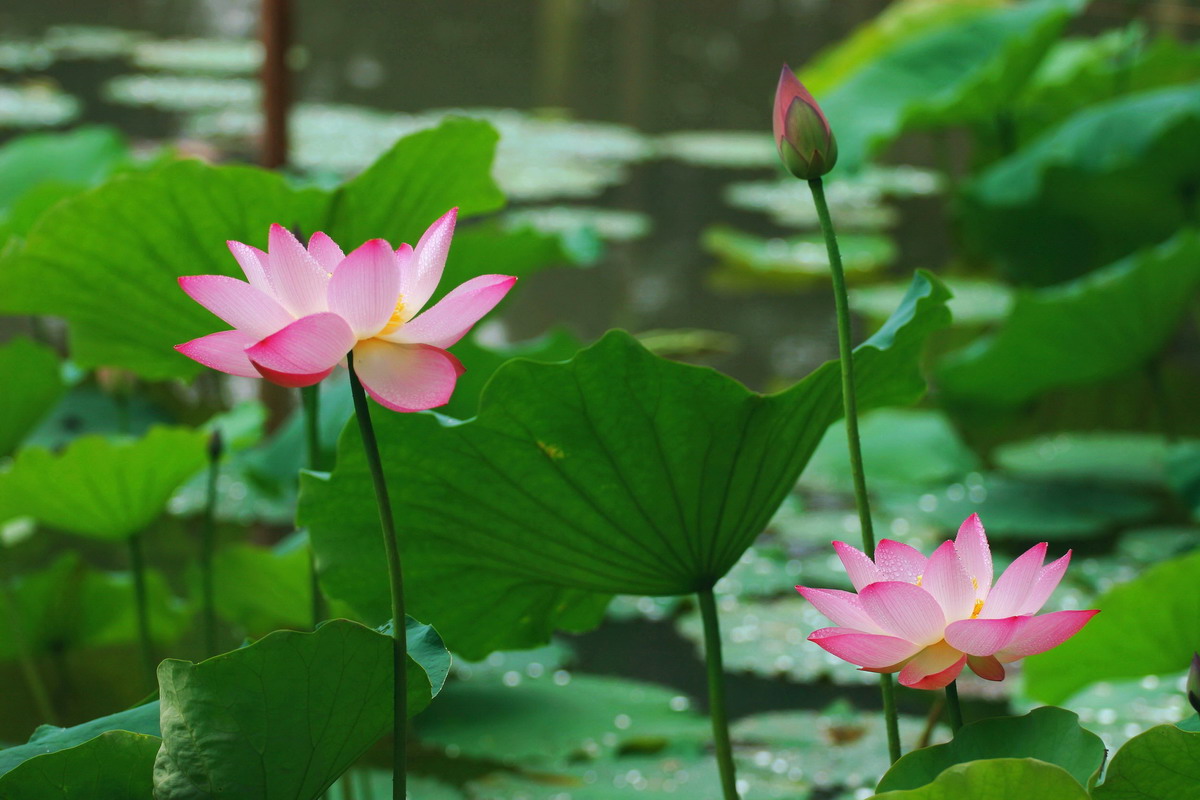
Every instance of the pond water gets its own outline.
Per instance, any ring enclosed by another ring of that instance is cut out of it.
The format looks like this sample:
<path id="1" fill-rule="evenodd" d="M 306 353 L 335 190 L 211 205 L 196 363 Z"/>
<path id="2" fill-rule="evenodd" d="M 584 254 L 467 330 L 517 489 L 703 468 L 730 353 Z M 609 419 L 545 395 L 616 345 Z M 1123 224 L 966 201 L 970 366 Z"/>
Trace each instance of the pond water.
<path id="1" fill-rule="evenodd" d="M 640 331 L 693 328 L 725 335 L 675 338 L 680 354 L 712 364 L 759 389 L 801 376 L 837 352 L 820 245 L 793 238 L 815 226 L 803 185 L 782 182 L 769 131 L 770 103 L 780 62 L 802 63 L 887 5 L 883 0 L 678 0 L 524 0 L 512 3 L 331 3 L 295 2 L 293 166 L 302 175 L 328 181 L 362 168 L 399 135 L 432 123 L 442 108 L 489 116 L 503 133 L 496 171 L 519 221 L 558 231 L 591 227 L 608 242 L 602 260 L 588 268 L 556 270 L 533 277 L 507 313 L 508 335 L 520 340 L 562 321 L 588 340 L 613 325 Z M 0 11 L 1 96 L 0 139 L 29 128 L 61 128 L 77 122 L 111 123 L 141 141 L 183 139 L 183 148 L 208 157 L 255 160 L 259 133 L 257 3 L 238 0 L 38 3 L 16 0 Z M 860 278 L 899 277 L 944 260 L 946 222 L 930 175 L 872 177 L 842 192 L 844 226 L 869 232 Z M 932 161 L 919 138 L 898 149 L 902 160 Z"/>

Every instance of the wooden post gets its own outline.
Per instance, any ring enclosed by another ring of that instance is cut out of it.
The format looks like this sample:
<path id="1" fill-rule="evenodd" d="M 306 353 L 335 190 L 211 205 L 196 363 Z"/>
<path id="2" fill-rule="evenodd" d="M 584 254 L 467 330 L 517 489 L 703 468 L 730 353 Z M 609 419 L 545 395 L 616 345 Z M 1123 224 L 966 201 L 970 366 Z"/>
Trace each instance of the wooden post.
<path id="1" fill-rule="evenodd" d="M 290 102 L 290 76 L 287 60 L 292 35 L 291 0 L 261 0 L 261 39 L 264 51 L 264 59 L 261 75 L 262 101 L 264 116 L 264 131 L 261 158 L 262 166 L 273 169 L 286 166 L 288 162 L 288 134 L 287 125 Z"/>

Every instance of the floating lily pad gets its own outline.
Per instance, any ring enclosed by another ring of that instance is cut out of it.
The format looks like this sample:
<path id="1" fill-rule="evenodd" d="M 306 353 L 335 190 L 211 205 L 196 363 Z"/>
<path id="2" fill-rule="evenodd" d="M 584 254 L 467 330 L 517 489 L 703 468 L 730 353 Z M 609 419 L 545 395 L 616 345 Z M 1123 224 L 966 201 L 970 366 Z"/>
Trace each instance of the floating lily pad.
<path id="1" fill-rule="evenodd" d="M 450 683 L 434 705 L 415 723 L 419 740 L 439 746 L 456 755 L 490 759 L 544 769 L 568 758 L 597 758 L 630 747 L 659 749 L 690 744 L 694 749 L 711 735 L 709 721 L 691 710 L 691 700 L 665 687 L 612 678 L 584 675 L 560 670 L 534 677 L 517 673 L 517 680 L 474 679 Z"/>
<path id="2" fill-rule="evenodd" d="M 829 262 L 824 238 L 818 234 L 784 238 L 764 238 L 723 226 L 713 226 L 704 232 L 701 243 L 705 250 L 722 260 L 722 268 L 713 279 L 723 285 L 735 287 L 768 285 L 793 286 L 829 281 Z M 844 234 L 838 238 L 847 279 L 852 282 L 882 270 L 894 260 L 897 252 L 894 243 L 888 237 L 866 234 Z"/>
<path id="3" fill-rule="evenodd" d="M 953 296 L 948 304 L 952 314 L 952 324 L 956 326 L 982 326 L 1000 322 L 1009 316 L 1013 301 L 1013 290 L 1008 285 L 995 281 L 949 277 L 943 279 Z M 849 290 L 849 302 L 851 310 L 877 323 L 887 318 L 898 299 L 903 296 L 907 287 L 899 283 L 854 287 Z"/>
<path id="4" fill-rule="evenodd" d="M 260 91 L 257 81 L 248 79 L 169 75 L 139 75 L 114 77 L 104 88 L 105 99 L 113 103 L 138 107 L 148 107 L 170 112 L 188 112 L 209 109 L 256 105 Z"/>
<path id="5" fill-rule="evenodd" d="M 921 409 L 878 409 L 861 416 L 859 429 L 863 459 L 871 485 L 902 484 L 922 486 L 935 485 L 980 468 L 979 459 L 965 445 L 945 415 L 938 411 Z M 852 493 L 853 485 L 844 423 L 838 422 L 829 428 L 801 477 L 800 487 L 811 490 Z"/>
<path id="6" fill-rule="evenodd" d="M 0 42 L 0 68 L 15 73 L 27 71 L 41 71 L 49 67 L 55 60 L 54 52 L 42 42 L 34 41 L 10 40 Z"/>
<path id="7" fill-rule="evenodd" d="M 737 169 L 774 167 L 778 165 L 779 156 L 771 136 L 764 131 L 687 131 L 661 135 L 655 142 L 659 154 L 694 166 Z"/>
<path id="8" fill-rule="evenodd" d="M 144 69 L 191 73 L 206 73 L 222 75 L 253 74 L 260 66 L 263 59 L 262 43 L 251 39 L 166 39 L 142 41 L 135 44 L 132 51 L 132 60 L 135 65 Z"/>
<path id="9" fill-rule="evenodd" d="M 639 212 L 593 207 L 560 205 L 525 208 L 508 212 L 504 218 L 505 227 L 510 229 L 528 225 L 541 232 L 577 236 L 582 232 L 592 232 L 606 240 L 625 242 L 643 238 L 651 232 L 652 224 L 649 216 Z"/>
<path id="10" fill-rule="evenodd" d="M 471 662 L 456 658 L 453 665 L 453 673 L 456 678 L 516 685 L 526 678 L 536 679 L 553 674 L 566 667 L 574 659 L 574 653 L 569 644 L 556 638 L 550 644 L 529 650 L 492 652 L 483 661 Z"/>
<path id="11" fill-rule="evenodd" d="M 1102 433 L 1066 433 L 1002 445 L 994 451 L 993 458 L 998 466 L 1014 474 L 1027 478 L 1091 480 L 1159 486 L 1165 483 L 1168 445 L 1163 437 L 1150 434 Z"/>
<path id="12" fill-rule="evenodd" d="M 71 25 L 58 25 L 48 28 L 42 40 L 59 58 L 68 59 L 101 60 L 117 58 L 128 54 L 136 42 L 146 39 L 148 35 L 141 32 L 105 26 Z"/>
<path id="13" fill-rule="evenodd" d="M 947 533 L 953 532 L 971 513 L 979 513 L 991 537 L 1035 540 L 1076 539 L 1103 536 L 1114 532 L 1116 528 L 1153 517 L 1159 508 L 1158 500 L 1145 493 L 1075 482 L 1028 480 L 997 474 L 979 475 L 973 472 L 963 480 L 947 487 L 922 493 L 889 491 L 881 495 L 885 510 L 938 526 Z"/>
<path id="14" fill-rule="evenodd" d="M 12 86 L 0 86 L 0 128 L 26 128 L 51 127 L 65 124 L 76 118 L 80 111 L 80 103 L 76 98 L 63 92 L 57 85 L 49 82 L 31 82 L 22 85 Z"/>

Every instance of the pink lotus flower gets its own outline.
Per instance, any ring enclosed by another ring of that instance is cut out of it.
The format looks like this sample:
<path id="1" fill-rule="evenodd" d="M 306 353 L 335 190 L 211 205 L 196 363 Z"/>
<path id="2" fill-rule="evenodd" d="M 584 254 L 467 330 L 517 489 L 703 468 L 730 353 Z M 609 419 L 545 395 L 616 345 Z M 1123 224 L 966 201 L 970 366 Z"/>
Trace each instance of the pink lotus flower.
<path id="1" fill-rule="evenodd" d="M 447 350 L 504 297 L 517 278 L 503 275 L 485 275 L 466 281 L 418 316 L 440 282 L 455 226 L 458 209 L 453 209 L 431 225 L 414 248 L 404 243 L 395 251 L 384 239 L 371 239 L 347 255 L 325 233 L 314 233 L 306 249 L 287 229 L 277 224 L 270 226 L 268 253 L 233 240 L 227 243 L 248 281 L 217 275 L 184 276 L 178 281 L 187 294 L 233 327 L 175 346 L 181 353 L 206 366 L 233 375 L 263 378 L 287 387 L 302 387 L 318 383 L 353 350 L 355 371 L 369 395 L 385 407 L 398 411 L 418 411 L 446 404 L 464 367 Z"/>
<path id="2" fill-rule="evenodd" d="M 808 638 L 833 654 L 870 672 L 898 673 L 901 685 L 923 689 L 940 689 L 956 679 L 965 664 L 984 679 L 999 681 L 1005 677 L 1004 664 L 1051 649 L 1078 632 L 1098 610 L 1061 611 L 1035 616 L 1063 577 L 1071 552 L 1043 567 L 1047 544 L 1039 543 L 1017 558 L 994 583 L 990 549 L 978 514 L 964 520 L 955 540 L 942 543 L 928 559 L 909 545 L 885 539 L 877 547 L 874 561 L 861 551 L 842 542 L 833 543 L 857 593 L 797 586 L 797 590 L 838 627 L 816 630 Z"/>

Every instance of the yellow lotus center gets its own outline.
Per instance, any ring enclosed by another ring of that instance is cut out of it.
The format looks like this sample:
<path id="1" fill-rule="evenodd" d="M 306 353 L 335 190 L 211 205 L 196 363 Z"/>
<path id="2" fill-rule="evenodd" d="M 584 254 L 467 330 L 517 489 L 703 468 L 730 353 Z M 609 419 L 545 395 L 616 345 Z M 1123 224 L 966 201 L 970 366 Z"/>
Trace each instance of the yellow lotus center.
<path id="1" fill-rule="evenodd" d="M 922 586 L 923 576 L 924 575 L 918 575 L 915 581 L 915 585 L 919 587 Z"/>
<path id="2" fill-rule="evenodd" d="M 970 618 L 973 619 L 977 618 L 981 612 L 985 602 L 981 599 L 975 599 L 974 606 Z"/>
<path id="3" fill-rule="evenodd" d="M 394 310 L 385 326 L 381 331 L 379 335 L 384 335 L 391 334 L 400 327 L 404 322 L 403 316 L 405 307 L 402 295 L 397 300 Z"/>

